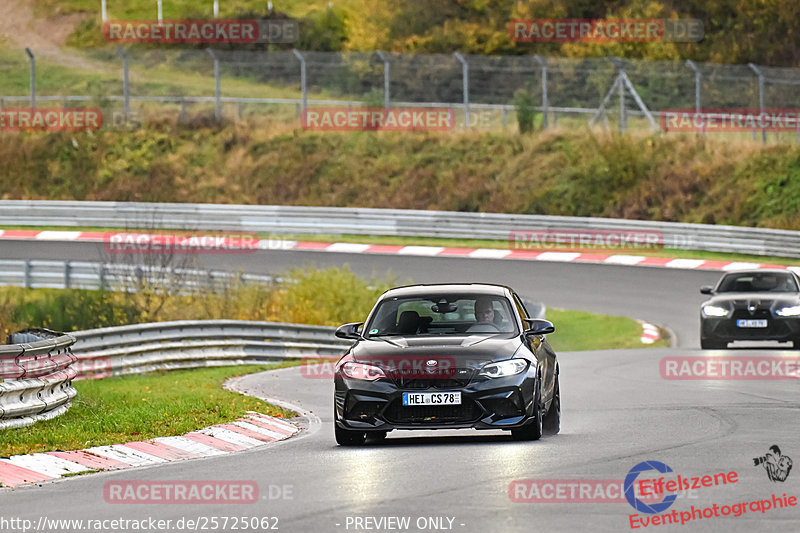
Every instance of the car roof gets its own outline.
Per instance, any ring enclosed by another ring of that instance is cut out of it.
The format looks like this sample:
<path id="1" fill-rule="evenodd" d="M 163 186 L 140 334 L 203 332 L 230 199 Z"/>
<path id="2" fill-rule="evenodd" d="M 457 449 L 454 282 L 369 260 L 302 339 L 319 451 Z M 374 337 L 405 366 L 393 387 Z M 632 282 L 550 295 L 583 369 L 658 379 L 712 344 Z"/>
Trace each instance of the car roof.
<path id="1" fill-rule="evenodd" d="M 508 293 L 513 292 L 511 288 L 502 285 L 481 283 L 449 283 L 447 284 L 420 284 L 397 287 L 387 290 L 381 297 L 381 299 L 389 297 L 403 297 L 428 296 L 432 294 L 440 295 L 447 294 L 458 294 L 469 293 L 498 296 L 507 297 Z"/>
<path id="2" fill-rule="evenodd" d="M 754 275 L 759 274 L 787 274 L 797 276 L 797 274 L 791 270 L 786 269 L 765 268 L 761 269 L 757 269 L 735 270 L 729 271 L 723 274 L 723 278 L 724 277 L 731 274 L 737 275 L 746 274 Z"/>

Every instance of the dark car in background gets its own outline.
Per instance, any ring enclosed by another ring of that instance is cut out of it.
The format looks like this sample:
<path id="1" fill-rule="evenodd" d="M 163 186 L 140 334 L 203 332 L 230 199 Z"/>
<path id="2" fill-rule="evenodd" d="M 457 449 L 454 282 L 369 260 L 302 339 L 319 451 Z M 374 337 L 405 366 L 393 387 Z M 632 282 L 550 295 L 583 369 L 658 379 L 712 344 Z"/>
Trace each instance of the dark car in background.
<path id="1" fill-rule="evenodd" d="M 530 316 L 518 295 L 508 287 L 486 284 L 441 284 L 405 286 L 389 290 L 379 298 L 363 327 L 361 323 L 346 324 L 337 329 L 336 336 L 357 341 L 335 365 L 334 385 L 335 435 L 339 445 L 361 445 L 369 436 L 380 439 L 393 430 L 473 428 L 509 430 L 516 440 L 538 440 L 544 432 L 557 433 L 560 429 L 560 394 L 558 361 L 544 334 L 554 332 L 553 323 Z"/>
<path id="2" fill-rule="evenodd" d="M 731 341 L 769 341 L 792 342 L 795 349 L 800 349 L 800 277 L 791 270 L 760 269 L 725 273 L 714 287 L 708 286 L 701 287 L 701 293 L 711 295 L 710 299 L 701 304 L 701 348 L 706 349 L 724 349 Z"/>

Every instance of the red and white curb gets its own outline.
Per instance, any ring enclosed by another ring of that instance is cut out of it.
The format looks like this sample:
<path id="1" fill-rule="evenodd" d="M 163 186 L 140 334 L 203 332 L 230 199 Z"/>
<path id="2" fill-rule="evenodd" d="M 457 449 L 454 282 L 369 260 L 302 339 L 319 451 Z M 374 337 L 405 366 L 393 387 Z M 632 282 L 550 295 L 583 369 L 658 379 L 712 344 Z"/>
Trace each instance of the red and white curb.
<path id="1" fill-rule="evenodd" d="M 428 246 L 377 245 L 354 243 L 327 243 L 296 241 L 277 239 L 252 240 L 252 250 L 285 250 L 361 254 L 373 254 L 411 256 L 502 259 L 618 265 L 723 271 L 743 269 L 771 268 L 792 270 L 800 274 L 800 267 L 773 264 L 643 256 L 620 254 L 592 254 L 586 253 L 479 248 L 478 249 Z M 123 251 L 130 246 L 139 253 L 144 253 L 134 247 L 141 245 L 146 250 L 149 245 L 154 253 L 158 250 L 147 243 L 162 238 L 163 234 L 67 231 L 9 230 L 0 230 L 0 240 L 47 241 L 72 241 L 112 243 L 123 249 L 111 253 L 133 253 Z M 212 247 L 198 249 L 196 253 L 243 253 L 251 250 L 242 250 L 242 237 L 229 238 L 217 237 Z"/>
<path id="2" fill-rule="evenodd" d="M 254 412 L 249 410 L 246 416 L 229 423 L 212 426 L 180 436 L 159 437 L 146 441 L 139 441 L 96 447 L 73 451 L 56 451 L 0 458 L 0 483 L 6 487 L 49 481 L 68 475 L 94 471 L 123 469 L 226 454 L 252 448 L 288 438 L 298 432 L 299 428 L 284 420 Z"/>
<path id="3" fill-rule="evenodd" d="M 659 328 L 649 323 L 644 322 L 640 322 L 642 326 L 642 333 L 640 339 L 643 344 L 652 344 L 661 338 Z"/>

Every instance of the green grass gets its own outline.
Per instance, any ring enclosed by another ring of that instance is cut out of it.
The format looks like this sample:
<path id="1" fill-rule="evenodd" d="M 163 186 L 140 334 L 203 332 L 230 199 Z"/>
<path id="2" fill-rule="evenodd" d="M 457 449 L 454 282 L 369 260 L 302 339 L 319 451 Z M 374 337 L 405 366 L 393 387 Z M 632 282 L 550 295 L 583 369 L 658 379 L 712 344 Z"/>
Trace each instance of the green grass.
<path id="1" fill-rule="evenodd" d="M 640 340 L 642 329 L 641 325 L 633 319 L 628 318 L 581 311 L 566 310 L 549 308 L 547 312 L 547 320 L 553 322 L 556 329 L 555 333 L 548 335 L 548 340 L 556 351 L 572 351 L 618 349 L 670 346 L 668 340 L 664 338 L 664 331 L 661 339 L 652 344 L 646 345 L 642 344 Z"/>
<path id="2" fill-rule="evenodd" d="M 0 432 L 0 456 L 60 450 L 69 450 L 149 439 L 162 436 L 180 435 L 215 424 L 233 421 L 249 410 L 290 419 L 295 413 L 240 394 L 222 389 L 222 382 L 231 377 L 276 368 L 296 365 L 298 361 L 288 361 L 272 365 L 219 367 L 115 377 L 92 381 L 79 381 L 74 384 L 78 394 L 71 408 L 62 416 L 27 427 Z"/>

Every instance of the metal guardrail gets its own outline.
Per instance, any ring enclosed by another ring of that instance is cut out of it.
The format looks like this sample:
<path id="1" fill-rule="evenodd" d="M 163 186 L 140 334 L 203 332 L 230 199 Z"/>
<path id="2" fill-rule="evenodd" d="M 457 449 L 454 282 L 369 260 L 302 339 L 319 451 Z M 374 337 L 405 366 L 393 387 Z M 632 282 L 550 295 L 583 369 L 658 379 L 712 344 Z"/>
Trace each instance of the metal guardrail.
<path id="1" fill-rule="evenodd" d="M 211 321 L 180 321 L 131 325 L 59 334 L 45 330 L 28 330 L 11 335 L 9 340 L 18 344 L 0 345 L 0 429 L 22 427 L 63 414 L 77 393 L 71 381 L 154 371 L 226 365 L 275 363 L 289 358 L 337 356 L 344 352 L 352 343 L 334 337 L 335 328 L 283 323 L 215 320 Z"/>
<path id="2" fill-rule="evenodd" d="M 77 340 L 73 349 L 78 359 L 76 367 L 79 380 L 152 371 L 226 365 L 275 363 L 289 358 L 337 356 L 341 354 L 353 343 L 334 337 L 334 327 L 303 325 L 284 323 L 228 320 L 209 320 L 205 321 L 180 321 L 140 324 L 89 330 L 71 333 Z"/>
<path id="3" fill-rule="evenodd" d="M 202 204 L 3 200 L 0 204 L 0 225 L 15 225 L 75 227 L 119 227 L 147 229 L 177 229 L 220 231 L 254 231 L 266 233 L 301 234 L 351 234 L 501 240 L 508 240 L 512 231 L 566 229 L 580 230 L 655 231 L 663 235 L 664 246 L 668 248 L 789 257 L 800 257 L 800 231 L 731 226 L 600 218 L 535 215 L 359 208 L 227 205 Z"/>
<path id="4" fill-rule="evenodd" d="M 66 412 L 76 394 L 76 390 L 72 386 L 72 381 L 78 374 L 73 364 L 77 359 L 69 348 L 76 341 L 75 337 L 46 330 L 27 330 L 9 336 L 10 345 L 0 345 L 0 429 L 16 428 L 30 425 L 38 421 L 52 418 Z"/>
<path id="5" fill-rule="evenodd" d="M 190 293 L 194 290 L 203 289 L 215 290 L 220 287 L 229 287 L 233 280 L 245 284 L 271 285 L 282 280 L 268 275 L 242 273 L 236 274 L 225 271 L 157 267 L 149 268 L 138 265 L 75 261 L 37 260 L 0 260 L 0 286 L 15 286 L 29 288 L 87 289 L 134 290 L 143 282 L 156 286 L 162 285 L 169 288 L 178 288 L 178 292 Z"/>

